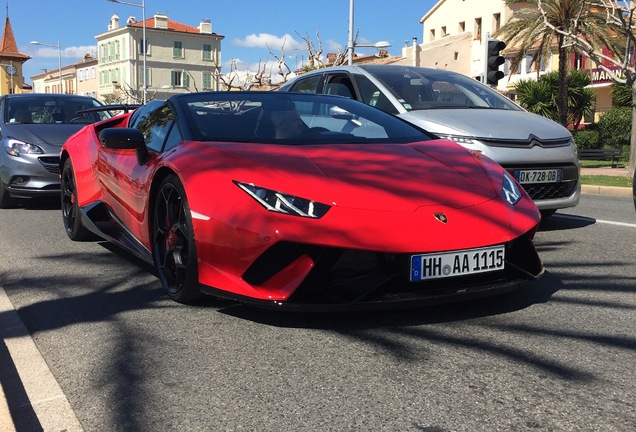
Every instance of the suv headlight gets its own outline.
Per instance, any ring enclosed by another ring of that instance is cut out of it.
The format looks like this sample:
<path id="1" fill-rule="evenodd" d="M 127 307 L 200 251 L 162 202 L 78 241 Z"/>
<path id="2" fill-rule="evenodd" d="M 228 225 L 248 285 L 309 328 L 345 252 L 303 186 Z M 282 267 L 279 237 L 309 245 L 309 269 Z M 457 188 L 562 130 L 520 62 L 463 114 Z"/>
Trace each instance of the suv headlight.
<path id="1" fill-rule="evenodd" d="M 8 154 L 13 156 L 18 157 L 22 154 L 44 154 L 45 152 L 42 148 L 36 145 L 27 143 L 19 140 L 13 139 L 8 139 L 7 144 L 6 150 Z"/>
<path id="2" fill-rule="evenodd" d="M 475 139 L 475 138 L 467 136 L 447 135 L 439 135 L 440 138 L 448 140 L 453 141 L 461 145 L 472 145 L 476 144 Z"/>
<path id="3" fill-rule="evenodd" d="M 504 171 L 504 176 L 501 195 L 506 201 L 512 205 L 514 205 L 521 199 L 522 195 L 518 186 L 515 181 L 507 171 Z"/>
<path id="4" fill-rule="evenodd" d="M 234 181 L 234 183 L 248 194 L 269 211 L 297 216 L 313 218 L 320 218 L 325 215 L 331 206 L 311 200 L 261 187 L 251 184 Z"/>

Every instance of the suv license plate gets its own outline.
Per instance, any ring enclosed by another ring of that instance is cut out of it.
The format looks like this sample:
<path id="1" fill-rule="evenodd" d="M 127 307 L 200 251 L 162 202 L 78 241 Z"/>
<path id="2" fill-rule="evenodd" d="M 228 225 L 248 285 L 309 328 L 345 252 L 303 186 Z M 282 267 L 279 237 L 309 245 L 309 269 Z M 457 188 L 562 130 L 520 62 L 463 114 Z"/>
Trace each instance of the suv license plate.
<path id="1" fill-rule="evenodd" d="M 515 179 L 521 184 L 544 183 L 557 183 L 561 182 L 561 169 L 546 169 L 542 170 L 515 170 Z"/>

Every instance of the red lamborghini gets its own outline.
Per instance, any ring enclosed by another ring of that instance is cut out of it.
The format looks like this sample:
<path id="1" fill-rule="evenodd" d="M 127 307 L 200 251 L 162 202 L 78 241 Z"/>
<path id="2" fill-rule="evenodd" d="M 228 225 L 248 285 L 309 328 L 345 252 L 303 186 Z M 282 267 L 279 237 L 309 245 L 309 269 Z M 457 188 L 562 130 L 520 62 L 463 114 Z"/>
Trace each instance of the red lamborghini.
<path id="1" fill-rule="evenodd" d="M 114 243 L 155 266 L 162 284 L 172 300 L 189 303 L 205 293 L 266 306 L 305 308 L 358 308 L 391 304 L 411 305 L 498 293 L 540 276 L 544 268 L 531 242 L 541 217 L 531 199 L 499 165 L 450 141 L 441 140 L 401 120 L 363 103 L 333 96 L 271 92 L 213 92 L 176 95 L 165 101 L 152 101 L 136 110 L 86 127 L 66 141 L 61 153 L 62 209 L 66 232 L 72 240 L 84 240 L 96 235 Z"/>

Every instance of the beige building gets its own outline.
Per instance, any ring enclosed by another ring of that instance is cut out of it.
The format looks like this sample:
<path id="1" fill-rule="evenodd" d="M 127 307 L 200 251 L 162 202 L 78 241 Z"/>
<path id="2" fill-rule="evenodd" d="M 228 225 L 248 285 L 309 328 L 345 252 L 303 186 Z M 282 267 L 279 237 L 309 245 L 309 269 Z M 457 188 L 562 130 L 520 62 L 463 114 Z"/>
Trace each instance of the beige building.
<path id="1" fill-rule="evenodd" d="M 98 82 L 97 77 L 98 59 L 87 54 L 84 58 L 83 61 L 75 65 L 77 82 L 76 83 L 77 95 L 83 95 L 97 98 L 97 94 Z"/>
<path id="2" fill-rule="evenodd" d="M 173 21 L 163 14 L 157 14 L 145 20 L 146 42 L 143 42 L 143 23 L 130 16 L 122 26 L 116 13 L 110 20 L 107 31 L 96 36 L 98 47 L 97 98 L 108 101 L 133 102 L 142 102 L 144 90 L 144 46 L 145 44 L 146 82 L 147 100 L 157 97 L 165 98 L 175 93 L 218 89 L 221 60 L 221 42 L 224 36 L 214 33 L 210 21 L 201 21 L 197 28 Z"/>
<path id="3" fill-rule="evenodd" d="M 452 70 L 478 79 L 484 74 L 487 43 L 488 38 L 511 18 L 515 9 L 521 8 L 516 4 L 514 9 L 507 7 L 504 0 L 440 0 L 419 20 L 423 25 L 422 43 L 418 45 L 416 39 L 410 47 L 403 48 L 403 64 L 412 64 L 418 66 Z M 531 56 L 526 56 L 517 72 L 510 75 L 509 60 L 502 66 L 505 76 L 497 85 L 500 91 L 510 90 L 516 81 L 523 78 L 536 77 L 537 73 L 536 66 L 530 63 Z M 554 56 L 540 64 L 541 71 L 551 70 L 555 60 Z"/>
<path id="4" fill-rule="evenodd" d="M 48 70 L 36 75 L 31 76 L 32 84 L 34 93 L 57 93 L 87 95 L 95 97 L 96 95 L 97 82 L 95 78 L 92 79 L 86 78 L 91 76 L 90 70 L 94 76 L 97 65 L 97 59 L 88 54 L 84 58 L 81 62 L 70 65 L 61 66 L 61 81 L 59 69 Z"/>
<path id="5" fill-rule="evenodd" d="M 486 42 L 489 36 L 511 19 L 515 10 L 520 9 L 523 5 L 506 6 L 505 0 L 440 0 L 419 20 L 423 27 L 422 41 L 420 45 L 415 38 L 412 44 L 402 49 L 402 58 L 398 63 L 418 66 L 452 70 L 481 80 L 485 67 L 484 60 L 486 56 Z M 558 69 L 558 55 L 555 45 L 551 58 L 545 59 L 539 65 L 531 62 L 532 53 L 528 53 L 516 71 L 511 71 L 509 58 L 501 68 L 505 75 L 498 83 L 497 89 L 514 99 L 514 84 L 521 79 L 536 79 L 537 75 Z M 595 120 L 612 106 L 610 78 L 590 60 L 574 53 L 570 61 L 571 68 L 584 69 L 590 72 L 592 82 L 590 86 L 596 94 L 596 109 Z M 510 46 L 503 51 L 504 56 L 509 55 L 515 48 Z"/>

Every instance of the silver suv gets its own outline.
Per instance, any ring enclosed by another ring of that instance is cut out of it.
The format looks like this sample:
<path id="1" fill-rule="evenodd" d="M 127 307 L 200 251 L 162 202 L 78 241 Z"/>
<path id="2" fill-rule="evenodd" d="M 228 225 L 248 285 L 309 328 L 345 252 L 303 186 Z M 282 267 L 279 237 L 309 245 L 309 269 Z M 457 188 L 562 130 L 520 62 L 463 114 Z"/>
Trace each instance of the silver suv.
<path id="1" fill-rule="evenodd" d="M 528 112 L 497 92 L 475 80 L 451 71 L 394 65 L 364 65 L 323 68 L 301 75 L 282 86 L 280 91 L 304 92 L 333 94 L 355 99 L 395 115 L 440 137 L 454 141 L 466 147 L 480 152 L 496 161 L 510 172 L 529 194 L 544 216 L 549 216 L 559 209 L 578 205 L 580 192 L 579 175 L 580 170 L 576 150 L 571 133 L 564 127 L 546 118 Z"/>
<path id="2" fill-rule="evenodd" d="M 88 124 L 111 117 L 109 112 L 81 112 L 84 110 L 103 106 L 98 100 L 87 96 L 43 93 L 35 94 L 11 94 L 0 97 L 0 209 L 13 207 L 19 198 L 33 198 L 60 195 L 60 150 L 66 139 Z"/>

